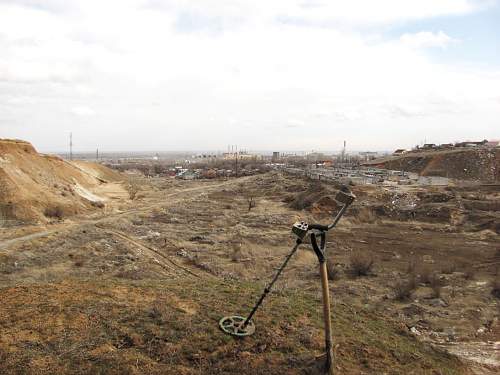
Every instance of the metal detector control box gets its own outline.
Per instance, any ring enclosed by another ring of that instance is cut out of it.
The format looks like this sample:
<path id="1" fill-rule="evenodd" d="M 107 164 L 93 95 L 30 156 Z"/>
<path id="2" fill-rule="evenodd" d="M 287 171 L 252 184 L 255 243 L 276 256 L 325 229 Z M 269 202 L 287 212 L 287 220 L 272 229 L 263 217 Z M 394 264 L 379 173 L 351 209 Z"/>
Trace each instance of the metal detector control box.
<path id="1" fill-rule="evenodd" d="M 349 206 L 355 200 L 356 196 L 352 193 L 348 191 L 347 192 L 345 191 L 340 190 L 336 195 L 335 198 L 335 200 L 347 206 Z"/>
<path id="2" fill-rule="evenodd" d="M 293 225 L 292 230 L 292 231 L 298 238 L 303 239 L 306 235 L 308 231 L 308 225 L 306 222 L 302 221 L 301 222 L 297 222 Z"/>

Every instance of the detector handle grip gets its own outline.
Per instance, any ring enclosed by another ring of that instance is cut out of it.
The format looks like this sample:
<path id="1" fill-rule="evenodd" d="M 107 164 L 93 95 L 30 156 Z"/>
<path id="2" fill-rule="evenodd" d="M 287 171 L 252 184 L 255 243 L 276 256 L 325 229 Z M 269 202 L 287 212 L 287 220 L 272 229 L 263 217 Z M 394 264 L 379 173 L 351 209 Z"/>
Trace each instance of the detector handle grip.
<path id="1" fill-rule="evenodd" d="M 326 260 L 325 254 L 326 242 L 326 231 L 322 231 L 318 234 L 314 232 L 311 233 L 311 243 L 314 251 L 317 256 L 320 263 L 324 263 Z M 320 238 L 320 243 L 318 246 L 317 236 L 321 237 Z"/>

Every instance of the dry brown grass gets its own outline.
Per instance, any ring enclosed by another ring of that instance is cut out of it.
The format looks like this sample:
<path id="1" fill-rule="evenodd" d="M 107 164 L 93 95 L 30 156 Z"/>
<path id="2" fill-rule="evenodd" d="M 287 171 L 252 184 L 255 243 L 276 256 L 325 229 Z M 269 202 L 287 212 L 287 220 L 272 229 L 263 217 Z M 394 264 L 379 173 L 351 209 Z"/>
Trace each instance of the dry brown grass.
<path id="1" fill-rule="evenodd" d="M 368 208 L 362 208 L 356 217 L 360 222 L 365 223 L 375 223 L 377 219 L 377 218 L 372 209 Z"/>

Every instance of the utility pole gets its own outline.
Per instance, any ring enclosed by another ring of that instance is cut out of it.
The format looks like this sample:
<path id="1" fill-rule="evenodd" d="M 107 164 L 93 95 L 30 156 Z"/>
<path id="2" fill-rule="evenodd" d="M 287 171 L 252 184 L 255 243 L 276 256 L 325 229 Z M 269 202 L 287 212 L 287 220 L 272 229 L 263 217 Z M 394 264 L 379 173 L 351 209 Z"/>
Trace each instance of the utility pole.
<path id="1" fill-rule="evenodd" d="M 72 140 L 72 134 L 70 131 L 70 160 L 73 160 L 73 154 L 72 149 L 73 145 Z"/>
<path id="2" fill-rule="evenodd" d="M 346 144 L 346 141 L 344 140 L 342 152 L 341 157 L 341 163 L 343 164 L 345 161 Z"/>
<path id="3" fill-rule="evenodd" d="M 98 162 L 99 158 L 99 151 L 97 147 L 96 152 L 96 159 Z"/>
<path id="4" fill-rule="evenodd" d="M 237 178 L 238 176 L 238 148 L 236 144 L 235 146 L 235 172 Z"/>

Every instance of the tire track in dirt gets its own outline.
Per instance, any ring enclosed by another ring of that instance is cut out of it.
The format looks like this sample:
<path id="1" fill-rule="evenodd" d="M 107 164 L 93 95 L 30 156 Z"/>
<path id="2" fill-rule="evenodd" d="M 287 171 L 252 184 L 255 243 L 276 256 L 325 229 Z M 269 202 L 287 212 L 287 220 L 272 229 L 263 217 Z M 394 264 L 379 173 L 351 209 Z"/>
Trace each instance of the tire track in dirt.
<path id="1" fill-rule="evenodd" d="M 158 264 L 163 267 L 174 271 L 178 270 L 182 270 L 183 272 L 201 279 L 203 277 L 185 267 L 172 260 L 171 258 L 152 246 L 142 243 L 128 235 L 122 232 L 115 230 L 108 229 L 97 226 L 95 227 L 102 229 L 108 234 L 116 236 L 137 246 L 143 250 L 150 253 L 151 258 Z M 166 265 L 159 262 L 151 253 L 155 254 L 163 259 L 171 265 Z"/>
<path id="2" fill-rule="evenodd" d="M 133 214 L 147 212 L 159 206 L 158 202 L 139 208 L 137 208 L 109 215 L 103 218 L 89 220 L 85 219 L 79 222 L 65 224 L 64 227 L 38 232 L 23 236 L 2 241 L 0 241 L 0 251 L 5 251 L 11 246 L 23 242 L 48 236 L 52 234 L 67 232 L 72 229 L 87 225 L 104 223 L 115 220 L 117 218 Z M 223 182 L 219 184 L 207 186 L 200 186 L 179 190 L 161 197 L 162 200 L 183 194 L 201 191 L 206 192 L 225 186 L 242 182 L 253 176 L 251 176 Z M 190 198 L 187 196 L 180 199 L 185 199 Z"/>

